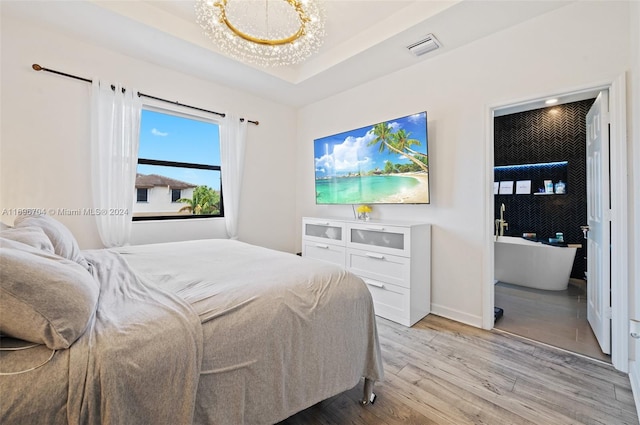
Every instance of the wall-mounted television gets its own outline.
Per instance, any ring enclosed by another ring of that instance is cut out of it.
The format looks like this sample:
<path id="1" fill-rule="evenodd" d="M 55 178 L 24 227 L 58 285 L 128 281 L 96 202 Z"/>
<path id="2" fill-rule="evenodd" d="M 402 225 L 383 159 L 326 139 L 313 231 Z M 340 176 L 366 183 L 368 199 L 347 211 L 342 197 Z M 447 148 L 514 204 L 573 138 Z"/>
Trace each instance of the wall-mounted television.
<path id="1" fill-rule="evenodd" d="M 379 123 L 334 135 L 314 140 L 316 204 L 426 204 L 430 203 L 427 122 L 426 111 Z"/>

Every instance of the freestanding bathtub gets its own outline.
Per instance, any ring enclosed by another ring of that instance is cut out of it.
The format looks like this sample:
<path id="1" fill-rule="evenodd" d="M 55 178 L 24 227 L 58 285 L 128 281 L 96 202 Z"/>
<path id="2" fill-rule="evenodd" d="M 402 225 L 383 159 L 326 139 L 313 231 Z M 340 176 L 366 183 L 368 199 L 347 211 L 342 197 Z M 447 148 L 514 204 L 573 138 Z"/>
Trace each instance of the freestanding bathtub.
<path id="1" fill-rule="evenodd" d="M 533 288 L 547 290 L 563 290 L 567 288 L 577 248 L 552 246 L 516 237 L 500 236 L 495 242 L 495 280 L 503 282 Z"/>

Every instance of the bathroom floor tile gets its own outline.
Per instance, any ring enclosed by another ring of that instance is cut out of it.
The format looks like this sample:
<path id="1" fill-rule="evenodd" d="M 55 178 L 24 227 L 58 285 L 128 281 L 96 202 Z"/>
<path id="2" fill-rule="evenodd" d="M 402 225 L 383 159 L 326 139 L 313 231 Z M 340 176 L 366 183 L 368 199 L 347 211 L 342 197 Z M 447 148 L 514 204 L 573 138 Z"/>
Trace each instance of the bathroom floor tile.
<path id="1" fill-rule="evenodd" d="M 566 291 L 548 291 L 522 287 L 502 282 L 498 282 L 495 286 L 495 306 L 504 309 L 504 315 L 496 322 L 495 328 L 522 336 L 607 362 L 611 361 L 610 356 L 602 353 L 598 343 L 587 321 L 586 302 L 586 281 L 572 278 Z"/>

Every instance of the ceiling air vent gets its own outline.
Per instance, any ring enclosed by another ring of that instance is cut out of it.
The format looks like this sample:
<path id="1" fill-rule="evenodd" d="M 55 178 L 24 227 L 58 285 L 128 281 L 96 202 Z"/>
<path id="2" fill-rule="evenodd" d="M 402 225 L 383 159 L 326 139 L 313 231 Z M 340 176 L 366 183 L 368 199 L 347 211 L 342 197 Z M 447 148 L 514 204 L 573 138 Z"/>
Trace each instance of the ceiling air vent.
<path id="1" fill-rule="evenodd" d="M 423 39 L 412 44 L 406 47 L 408 50 L 416 56 L 421 56 L 440 47 L 441 45 L 440 43 L 433 34 L 429 34 Z"/>

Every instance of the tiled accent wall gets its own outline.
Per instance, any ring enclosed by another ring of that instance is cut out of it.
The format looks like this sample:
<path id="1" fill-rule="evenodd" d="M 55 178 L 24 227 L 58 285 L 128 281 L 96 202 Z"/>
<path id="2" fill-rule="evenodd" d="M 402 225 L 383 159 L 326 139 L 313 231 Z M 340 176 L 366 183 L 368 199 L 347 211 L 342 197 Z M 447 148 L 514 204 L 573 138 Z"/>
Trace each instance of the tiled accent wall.
<path id="1" fill-rule="evenodd" d="M 563 232 L 565 242 L 583 244 L 583 248 L 578 250 L 571 277 L 583 278 L 586 268 L 584 240 L 580 226 L 587 224 L 586 209 L 586 115 L 595 98 L 571 103 L 498 117 L 494 119 L 495 166 L 543 163 L 567 161 L 568 164 L 563 172 L 560 168 L 544 170 L 538 175 L 532 175 L 528 168 L 500 170 L 495 171 L 495 181 L 506 180 L 532 180 L 532 195 L 495 195 L 495 218 L 499 218 L 500 206 L 503 202 L 506 208 L 505 219 L 510 225 L 505 235 L 520 236 L 524 233 L 536 233 L 539 239 L 555 237 L 556 232 Z M 555 183 L 562 178 L 566 185 L 566 195 L 533 195 L 542 185 L 543 179 L 551 179 Z"/>

